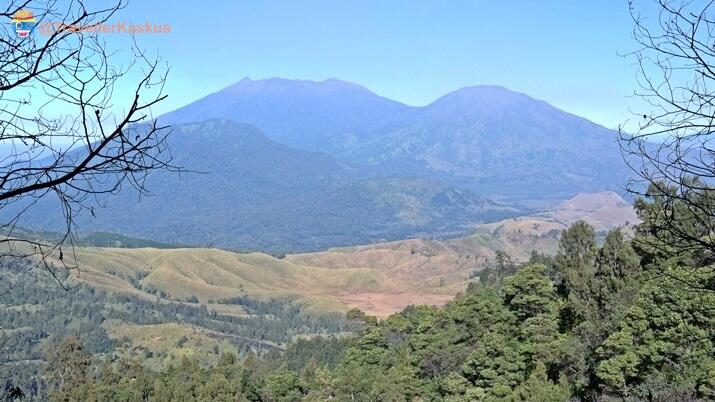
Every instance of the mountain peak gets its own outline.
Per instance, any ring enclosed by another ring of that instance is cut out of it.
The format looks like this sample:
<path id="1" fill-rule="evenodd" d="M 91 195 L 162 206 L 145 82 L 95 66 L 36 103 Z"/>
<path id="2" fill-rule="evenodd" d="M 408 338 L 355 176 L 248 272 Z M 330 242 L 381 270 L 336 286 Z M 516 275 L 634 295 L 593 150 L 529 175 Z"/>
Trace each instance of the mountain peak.
<path id="1" fill-rule="evenodd" d="M 340 80 L 336 78 L 330 78 L 320 81 L 280 78 L 276 77 L 254 80 L 249 77 L 245 77 L 234 84 L 223 89 L 218 93 L 280 93 L 290 91 L 321 92 L 344 91 L 359 91 L 369 93 L 373 92 L 360 85 L 351 82 Z"/>
<path id="2" fill-rule="evenodd" d="M 282 78 L 252 79 L 247 77 L 226 88 L 196 101 L 191 104 L 162 116 L 163 122 L 175 124 L 201 121 L 212 118 L 230 119 L 256 126 L 277 142 L 303 149 L 324 151 L 338 149 L 399 120 L 412 109 L 408 106 L 379 96 L 362 86 L 349 82 L 331 78 L 322 81 L 296 80 Z"/>
<path id="3" fill-rule="evenodd" d="M 460 88 L 451 92 L 451 94 L 461 93 L 468 94 L 502 94 L 506 93 L 515 94 L 520 94 L 505 87 L 500 85 L 495 85 L 483 84 L 481 85 L 473 85 Z"/>
<path id="4" fill-rule="evenodd" d="M 465 104 L 468 106 L 478 106 L 491 105 L 500 107 L 509 106 L 513 106 L 527 103 L 542 104 L 546 105 L 546 102 L 537 100 L 525 94 L 507 89 L 506 87 L 495 85 L 479 85 L 460 88 L 445 95 L 432 102 L 428 107 L 438 107 L 446 105 L 452 107 L 455 105 Z"/>

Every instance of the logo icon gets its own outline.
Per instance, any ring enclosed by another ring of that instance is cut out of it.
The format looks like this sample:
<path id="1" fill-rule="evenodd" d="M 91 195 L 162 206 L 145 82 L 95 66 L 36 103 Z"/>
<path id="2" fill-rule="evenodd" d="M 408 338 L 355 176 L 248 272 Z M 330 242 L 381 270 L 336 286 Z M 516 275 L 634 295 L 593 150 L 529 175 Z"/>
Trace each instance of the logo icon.
<path id="1" fill-rule="evenodd" d="M 36 20 L 33 14 L 30 10 L 24 10 L 24 9 L 16 12 L 12 19 L 12 22 L 15 26 L 15 30 L 19 38 L 23 38 L 28 37 L 34 28 L 36 24 Z"/>

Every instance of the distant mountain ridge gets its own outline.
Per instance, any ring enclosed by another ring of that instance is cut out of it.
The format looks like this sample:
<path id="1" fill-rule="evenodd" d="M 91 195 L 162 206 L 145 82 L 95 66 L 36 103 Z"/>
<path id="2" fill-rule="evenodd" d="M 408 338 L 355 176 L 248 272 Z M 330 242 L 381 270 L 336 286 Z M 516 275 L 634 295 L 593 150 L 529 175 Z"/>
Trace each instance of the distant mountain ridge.
<path id="1" fill-rule="evenodd" d="M 229 119 L 254 125 L 265 132 L 271 139 L 297 148 L 323 152 L 354 163 L 373 167 L 387 175 L 430 177 L 486 195 L 525 197 L 557 196 L 565 198 L 577 192 L 609 190 L 620 191 L 628 175 L 616 142 L 616 133 L 585 119 L 560 110 L 544 102 L 499 86 L 476 86 L 459 89 L 443 96 L 424 107 L 412 107 L 382 97 L 359 85 L 334 79 L 319 82 L 281 79 L 252 80 L 245 78 L 235 84 L 161 117 L 164 122 L 177 123 L 215 118 Z"/>
<path id="2" fill-rule="evenodd" d="M 175 164 L 190 171 L 182 174 L 161 171 L 152 173 L 145 183 L 152 195 L 140 198 L 130 189 L 123 190 L 116 197 L 105 200 L 108 206 L 77 218 L 82 233 L 109 232 L 166 243 L 220 247 L 238 250 L 259 250 L 271 252 L 303 251 L 405 238 L 418 235 L 463 233 L 475 222 L 486 221 L 514 215 L 518 210 L 489 201 L 469 190 L 451 187 L 431 178 L 381 176 L 377 172 L 322 153 L 295 149 L 271 140 L 255 127 L 226 120 L 209 120 L 205 122 L 175 125 L 168 144 Z M 21 225 L 34 229 L 61 229 L 64 222 L 52 200 L 46 198 L 25 215 Z"/>
<path id="3" fill-rule="evenodd" d="M 496 86 L 478 86 L 459 89 L 423 107 L 412 107 L 381 97 L 361 86 L 333 79 L 320 82 L 282 79 L 244 80 L 159 118 L 160 122 L 175 126 L 169 141 L 174 163 L 191 171 L 180 175 L 155 171 L 145 184 L 153 195 L 139 199 L 132 191 L 122 191 L 118 197 L 106 200 L 108 208 L 78 217 L 80 233 L 109 232 L 166 243 L 274 252 L 307 251 L 423 236 L 451 236 L 465 233 L 476 225 L 534 211 L 533 207 L 583 192 L 621 189 L 626 174 L 613 132 L 533 98 Z M 50 230 L 61 228 L 64 221 L 45 199 L 19 223 L 31 229 Z"/>

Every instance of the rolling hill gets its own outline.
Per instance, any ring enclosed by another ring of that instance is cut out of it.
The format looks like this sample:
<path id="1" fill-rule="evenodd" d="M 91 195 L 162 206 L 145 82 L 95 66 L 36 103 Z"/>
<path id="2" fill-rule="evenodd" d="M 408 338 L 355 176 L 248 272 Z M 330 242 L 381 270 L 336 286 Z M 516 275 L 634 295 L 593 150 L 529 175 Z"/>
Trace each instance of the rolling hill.
<path id="1" fill-rule="evenodd" d="M 311 253 L 290 254 L 280 258 L 261 253 L 237 253 L 217 249 L 195 248 L 162 249 L 150 248 L 129 249 L 88 247 L 77 249 L 77 259 L 81 269 L 79 280 L 108 291 L 129 293 L 151 300 L 160 295 L 168 300 L 184 300 L 194 296 L 212 310 L 226 314 L 242 314 L 242 310 L 234 305 L 222 303 L 221 299 L 242 296 L 263 299 L 275 298 L 299 301 L 316 311 L 341 311 L 355 306 L 371 314 L 386 316 L 411 304 L 443 304 L 466 287 L 473 272 L 480 270 L 488 260 L 492 259 L 496 250 L 503 250 L 524 261 L 533 249 L 555 254 L 560 232 L 578 219 L 585 219 L 601 231 L 636 222 L 632 207 L 614 193 L 578 194 L 554 210 L 538 216 L 526 216 L 477 226 L 469 236 L 443 240 L 413 239 L 369 245 L 333 249 Z"/>
<path id="2" fill-rule="evenodd" d="M 79 270 L 49 272 L 44 264 L 32 264 L 30 260 L 4 261 L 4 278 L 9 291 L 0 295 L 6 344 L 10 352 L 3 359 L 2 371 L 7 378 L 23 370 L 33 373 L 43 369 L 44 355 L 35 345 L 45 345 L 71 334 L 80 333 L 88 350 L 112 360 L 141 358 L 142 364 L 153 369 L 177 365 L 188 357 L 203 367 L 217 364 L 224 353 L 242 354 L 250 350 L 278 352 L 291 340 L 331 335 L 341 336 L 359 331 L 360 325 L 340 313 L 350 308 L 358 308 L 369 314 L 384 317 L 413 304 L 441 305 L 448 302 L 468 285 L 497 250 L 505 250 L 522 260 L 533 249 L 552 252 L 556 248 L 559 232 L 574 220 L 583 218 L 602 230 L 631 221 L 633 210 L 616 193 L 579 194 L 550 212 L 476 226 L 470 236 L 443 240 L 414 239 L 288 255 L 281 258 L 261 253 L 239 253 L 210 248 L 171 248 L 167 245 L 100 232 L 84 239 L 83 244 L 109 244 L 117 247 L 79 247 L 65 252 L 63 262 L 78 263 Z M 35 239 L 47 239 L 52 233 L 24 233 Z M 58 280 L 68 287 L 60 288 Z M 31 247 L 21 243 L 18 248 Z"/>

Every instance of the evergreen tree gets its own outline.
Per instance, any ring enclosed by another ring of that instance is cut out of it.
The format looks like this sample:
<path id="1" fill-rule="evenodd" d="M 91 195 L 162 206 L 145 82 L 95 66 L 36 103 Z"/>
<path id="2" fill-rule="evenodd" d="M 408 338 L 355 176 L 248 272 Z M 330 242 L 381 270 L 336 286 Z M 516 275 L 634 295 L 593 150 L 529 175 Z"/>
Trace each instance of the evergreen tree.
<path id="1" fill-rule="evenodd" d="M 85 401 L 88 397 L 88 386 L 90 385 L 89 370 L 91 363 L 91 354 L 85 350 L 79 340 L 74 336 L 70 336 L 59 344 L 52 348 L 48 361 L 48 375 L 51 386 L 50 399 L 54 401 L 61 401 L 65 402 L 74 401 Z"/>

